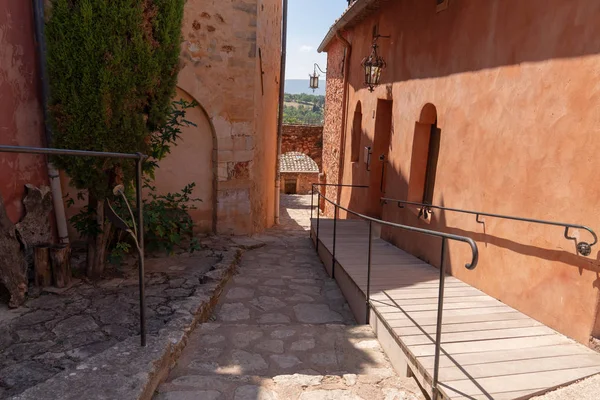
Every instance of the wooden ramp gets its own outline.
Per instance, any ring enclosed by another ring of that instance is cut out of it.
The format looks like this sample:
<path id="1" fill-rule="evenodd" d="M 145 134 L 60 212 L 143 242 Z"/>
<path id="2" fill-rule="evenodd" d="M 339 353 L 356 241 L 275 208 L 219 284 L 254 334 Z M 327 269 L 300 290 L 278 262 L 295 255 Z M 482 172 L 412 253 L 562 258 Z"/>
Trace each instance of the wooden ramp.
<path id="1" fill-rule="evenodd" d="M 524 399 L 600 372 L 600 354 L 580 344 L 459 280 L 449 275 L 446 280 L 442 335 L 442 351 L 440 361 L 440 385 L 445 399 Z M 371 300 L 370 323 L 376 331 L 384 349 L 399 372 L 407 366 L 429 394 L 433 375 L 439 270 L 381 239 L 374 237 L 372 245 Z M 366 307 L 368 224 L 358 220 L 338 220 L 337 227 L 335 278 L 347 299 L 359 323 L 366 322 Z M 332 267 L 333 220 L 320 218 L 318 251 L 330 276 Z M 316 237 L 316 218 L 311 225 L 313 243 Z"/>

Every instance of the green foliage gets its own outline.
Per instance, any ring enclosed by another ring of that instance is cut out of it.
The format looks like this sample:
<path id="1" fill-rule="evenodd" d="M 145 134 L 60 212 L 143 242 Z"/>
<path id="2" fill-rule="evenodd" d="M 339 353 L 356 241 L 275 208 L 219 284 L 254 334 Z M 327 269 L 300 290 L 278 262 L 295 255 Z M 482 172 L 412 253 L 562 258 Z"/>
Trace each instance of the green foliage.
<path id="1" fill-rule="evenodd" d="M 284 101 L 289 102 L 296 102 L 301 104 L 310 105 L 315 105 L 319 108 L 324 108 L 325 102 L 325 96 L 321 95 L 312 95 L 303 93 L 301 94 L 292 94 L 286 93 L 284 96 Z"/>
<path id="2" fill-rule="evenodd" d="M 158 131 L 151 135 L 149 159 L 144 164 L 144 173 L 152 179 L 154 179 L 154 171 L 158 166 L 158 162 L 169 154 L 172 146 L 176 146 L 176 143 L 179 138 L 183 128 L 192 126 L 196 128 L 196 124 L 185 119 L 187 111 L 187 109 L 197 107 L 198 103 L 194 100 L 191 102 L 182 99 L 172 102 L 168 118 L 166 124 Z"/>
<path id="3" fill-rule="evenodd" d="M 196 183 L 192 183 L 185 186 L 179 193 L 162 195 L 157 195 L 156 190 L 153 186 L 149 186 L 150 191 L 149 200 L 144 202 L 144 222 L 147 248 L 151 251 L 166 251 L 170 253 L 174 250 L 175 246 L 181 246 L 183 241 L 187 239 L 191 240 L 189 248 L 190 252 L 200 249 L 197 240 L 193 235 L 193 222 L 188 212 L 194 206 L 189 203 L 201 201 L 200 199 L 192 198 L 192 193 Z"/>
<path id="4" fill-rule="evenodd" d="M 325 101 L 325 97 L 306 94 L 285 94 L 284 102 L 293 103 L 298 103 L 298 106 L 292 105 L 284 105 L 284 124 L 290 124 L 323 125 L 324 121 L 324 116 L 323 109 Z"/>
<path id="5" fill-rule="evenodd" d="M 124 260 L 127 255 L 130 252 L 132 245 L 124 241 L 119 241 L 111 252 L 109 256 L 109 262 L 114 265 L 120 265 Z"/>
<path id="6" fill-rule="evenodd" d="M 51 0 L 51 13 L 46 28 L 48 47 L 48 64 L 51 92 L 49 107 L 54 134 L 53 147 L 75 149 L 132 153 L 149 151 L 150 135 L 165 125 L 177 79 L 181 24 L 185 0 Z M 132 163 L 114 159 L 93 159 L 74 157 L 55 157 L 54 162 L 69 175 L 75 187 L 88 190 L 92 197 L 101 199 L 107 196 L 115 182 L 131 180 L 133 172 Z"/>
<path id="7" fill-rule="evenodd" d="M 147 196 L 143 201 L 143 209 L 145 240 L 145 244 L 148 250 L 153 250 L 172 252 L 176 246 L 185 247 L 191 252 L 199 250 L 200 246 L 193 236 L 193 221 L 187 212 L 191 209 L 195 209 L 194 204 L 202 199 L 191 198 L 196 183 L 187 184 L 179 193 L 157 194 L 156 188 L 151 184 L 154 177 L 155 169 L 159 167 L 158 162 L 167 156 L 180 137 L 183 127 L 196 126 L 193 122 L 186 119 L 187 109 L 198 106 L 196 102 L 189 102 L 181 99 L 172 103 L 167 123 L 158 131 L 151 135 L 150 158 L 144 163 L 144 186 Z M 95 219 L 95 213 L 86 206 L 81 211 L 69 220 L 82 238 L 98 234 L 101 230 Z M 109 261 L 113 264 L 120 264 L 126 255 L 132 248 L 127 236 L 122 236 L 117 240 L 109 241 Z M 111 199 L 111 205 L 117 214 L 133 228 L 129 212 L 121 197 Z M 130 184 L 126 186 L 126 196 L 131 205 L 135 205 L 135 194 L 133 186 Z M 71 207 L 74 203 L 74 199 L 68 198 L 66 204 Z M 80 192 L 77 196 L 81 201 L 84 195 Z"/>

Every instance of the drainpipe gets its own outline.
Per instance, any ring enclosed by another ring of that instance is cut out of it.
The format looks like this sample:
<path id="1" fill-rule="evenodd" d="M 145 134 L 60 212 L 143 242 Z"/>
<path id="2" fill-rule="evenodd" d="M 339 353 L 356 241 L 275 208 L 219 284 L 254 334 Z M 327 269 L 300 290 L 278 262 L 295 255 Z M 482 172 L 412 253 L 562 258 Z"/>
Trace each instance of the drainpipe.
<path id="1" fill-rule="evenodd" d="M 45 20 L 44 19 L 44 0 L 33 0 L 33 10 L 34 16 L 35 36 L 38 53 L 42 101 L 44 116 L 46 143 L 47 147 L 50 147 L 52 142 L 52 129 L 49 122 L 48 113 L 49 84 L 47 68 L 47 52 L 44 31 Z M 58 234 L 60 243 L 69 243 L 68 231 L 59 172 L 50 161 L 50 157 L 47 157 L 47 166 L 51 189 Z"/>
<path id="2" fill-rule="evenodd" d="M 349 106 L 348 96 L 349 86 L 349 75 L 352 47 L 349 41 L 341 35 L 341 34 L 338 30 L 335 34 L 345 47 L 346 51 L 345 57 L 343 90 L 342 105 L 342 111 L 341 132 L 340 136 L 341 140 L 340 153 L 340 161 L 338 171 L 337 183 L 342 185 L 343 176 L 343 172 L 345 165 L 346 132 L 348 110 Z M 341 188 L 338 188 L 337 193 L 337 203 L 340 204 L 341 198 Z"/>
<path id="3" fill-rule="evenodd" d="M 288 0 L 283 0 L 282 38 L 282 44 L 281 57 L 279 105 L 278 125 L 277 136 L 276 167 L 274 216 L 274 222 L 277 226 L 280 222 L 280 185 L 281 181 L 280 164 L 280 158 L 282 145 L 283 123 L 283 112 L 284 106 L 285 84 L 286 60 L 287 36 Z"/>

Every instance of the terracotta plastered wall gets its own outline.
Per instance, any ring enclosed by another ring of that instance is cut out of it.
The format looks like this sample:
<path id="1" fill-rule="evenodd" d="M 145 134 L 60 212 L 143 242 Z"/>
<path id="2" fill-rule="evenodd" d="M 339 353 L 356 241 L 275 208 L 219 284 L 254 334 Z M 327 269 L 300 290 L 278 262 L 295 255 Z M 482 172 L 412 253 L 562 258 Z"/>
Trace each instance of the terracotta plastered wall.
<path id="1" fill-rule="evenodd" d="M 600 42 L 594 39 L 600 36 L 600 3 L 590 0 L 534 0 L 523 2 L 463 0 L 453 1 L 445 12 L 435 13 L 435 2 L 392 1 L 353 28 L 348 123 L 345 135 L 349 139 L 354 109 L 360 100 L 362 109 L 361 147 L 374 142 L 378 99 L 393 101 L 392 132 L 383 195 L 406 200 L 411 187 L 412 157 L 425 104 L 433 104 L 441 137 L 433 204 L 511 215 L 584 224 L 600 231 L 600 215 L 596 212 L 600 191 L 596 172 L 600 167 L 600 114 L 594 111 L 600 107 Z M 418 219 L 416 211 L 389 205 L 383 207 L 383 219 L 468 236 L 478 241 L 481 262 L 474 272 L 462 267 L 471 257 L 467 246 L 449 242 L 448 257 L 452 274 L 582 343 L 588 343 L 590 336 L 600 334 L 598 316 L 598 246 L 589 258 L 577 255 L 573 241 L 564 240 L 562 228 L 489 218 L 482 225 L 473 216 L 437 211 L 429 221 Z M 393 36 L 379 41 L 381 53 L 389 64 L 382 77 L 383 83 L 372 94 L 363 87 L 360 61 L 369 53 L 373 26 L 378 25 L 380 34 Z M 394 243 L 434 265 L 439 264 L 439 241 L 395 231 L 383 233 Z M 323 151 L 330 155 L 341 123 L 341 96 L 329 92 Z M 349 161 L 351 140 L 346 141 L 342 182 L 360 184 L 373 182 L 361 159 L 356 164 Z M 344 190 L 343 203 L 360 211 L 368 209 L 363 196 Z M 339 43 L 330 46 L 330 69 L 337 64 L 331 59 L 339 53 Z M 571 230 L 581 240 L 592 241 L 587 232 Z M 324 155 L 324 169 L 330 173 L 329 159 Z M 334 79 L 329 85 L 334 89 L 340 82 Z"/>
<path id="2" fill-rule="evenodd" d="M 343 65 L 345 52 L 344 47 L 340 41 L 336 40 L 331 44 L 327 50 L 328 55 L 326 100 L 325 104 L 323 134 L 323 152 L 322 171 L 324 175 L 326 183 L 331 183 L 335 184 L 339 183 L 340 161 L 340 153 L 342 137 L 341 134 L 343 105 L 342 102 L 344 90 L 344 69 Z M 330 199 L 337 200 L 339 190 L 335 187 L 325 187 L 326 196 Z M 325 211 L 326 215 L 333 216 L 333 207 L 326 201 Z"/>
<path id="3" fill-rule="evenodd" d="M 282 154 L 293 151 L 302 153 L 307 155 L 313 159 L 321 170 L 322 166 L 323 142 L 323 126 L 305 125 L 290 125 L 283 125 Z"/>
<path id="4" fill-rule="evenodd" d="M 38 78 L 32 9 L 31 2 L 22 1 L 0 0 L 0 77 L 0 144 L 7 145 L 45 147 L 42 109 L 39 95 Z M 17 222 L 22 216 L 24 211 L 22 201 L 25 183 L 30 183 L 38 186 L 48 184 L 45 158 L 41 156 L 0 153 L 0 193 L 3 197 L 8 215 L 13 222 Z"/>
<path id="5" fill-rule="evenodd" d="M 200 103 L 210 119 L 215 134 L 214 157 L 216 161 L 217 186 L 216 191 L 216 226 L 219 233 L 245 234 L 264 229 L 272 219 L 272 212 L 275 160 L 274 151 L 277 95 L 278 87 L 279 34 L 280 14 L 278 3 L 270 0 L 254 0 L 229 2 L 191 0 L 186 3 L 184 20 L 182 52 L 182 66 L 178 85 Z M 260 73 L 259 40 L 265 73 L 261 87 Z"/>

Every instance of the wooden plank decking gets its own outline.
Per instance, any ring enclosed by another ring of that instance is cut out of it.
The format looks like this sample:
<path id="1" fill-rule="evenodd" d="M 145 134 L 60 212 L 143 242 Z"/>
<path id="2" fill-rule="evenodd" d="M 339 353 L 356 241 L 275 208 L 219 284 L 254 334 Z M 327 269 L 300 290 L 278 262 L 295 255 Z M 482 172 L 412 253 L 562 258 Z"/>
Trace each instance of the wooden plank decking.
<path id="1" fill-rule="evenodd" d="M 562 335 L 548 327 L 455 278 L 448 275 L 446 282 L 442 336 L 442 351 L 440 363 L 440 381 L 444 397 L 448 399 L 525 399 L 532 396 L 600 372 L 600 354 Z M 381 239 L 374 237 L 372 246 L 371 299 L 371 314 L 384 325 L 402 351 L 411 370 L 426 389 L 430 389 L 433 374 L 439 270 Z M 364 303 L 367 279 L 368 224 L 357 220 L 338 220 L 336 247 L 336 278 L 344 273 L 349 277 L 358 290 L 342 289 L 347 297 L 362 293 Z M 330 271 L 331 263 L 333 221 L 321 218 L 319 222 L 319 253 Z M 316 220 L 312 220 L 312 233 L 315 240 Z M 366 319 L 354 310 L 359 321 Z M 355 300 L 348 299 L 350 304 L 361 304 Z"/>

